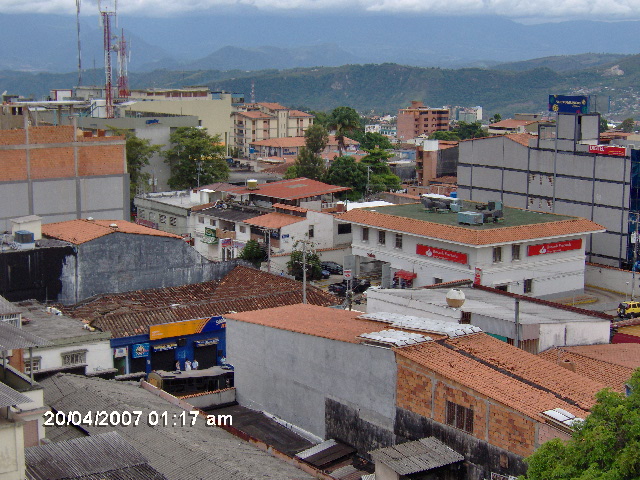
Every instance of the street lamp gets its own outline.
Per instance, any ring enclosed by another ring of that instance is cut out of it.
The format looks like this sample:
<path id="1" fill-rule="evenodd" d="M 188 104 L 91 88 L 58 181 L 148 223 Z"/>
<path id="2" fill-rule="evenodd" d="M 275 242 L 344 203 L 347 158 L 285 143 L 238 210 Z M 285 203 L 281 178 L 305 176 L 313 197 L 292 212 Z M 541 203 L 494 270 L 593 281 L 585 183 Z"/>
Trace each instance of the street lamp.
<path id="1" fill-rule="evenodd" d="M 197 186 L 199 189 L 200 185 L 200 176 L 202 169 L 202 165 L 205 159 L 204 155 L 201 155 L 200 159 L 195 161 L 195 162 L 197 169 Z"/>

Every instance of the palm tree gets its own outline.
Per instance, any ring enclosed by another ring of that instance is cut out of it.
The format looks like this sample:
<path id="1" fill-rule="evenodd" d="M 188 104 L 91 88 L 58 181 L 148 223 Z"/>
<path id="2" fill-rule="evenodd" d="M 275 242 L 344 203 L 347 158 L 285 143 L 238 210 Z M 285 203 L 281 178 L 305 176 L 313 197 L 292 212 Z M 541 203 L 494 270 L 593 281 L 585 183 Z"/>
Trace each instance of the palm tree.
<path id="1" fill-rule="evenodd" d="M 345 148 L 344 138 L 348 133 L 361 128 L 360 116 L 353 108 L 342 106 L 334 109 L 331 113 L 328 122 L 328 130 L 335 130 L 335 137 L 338 143 L 338 148 L 339 156 L 341 157 Z"/>

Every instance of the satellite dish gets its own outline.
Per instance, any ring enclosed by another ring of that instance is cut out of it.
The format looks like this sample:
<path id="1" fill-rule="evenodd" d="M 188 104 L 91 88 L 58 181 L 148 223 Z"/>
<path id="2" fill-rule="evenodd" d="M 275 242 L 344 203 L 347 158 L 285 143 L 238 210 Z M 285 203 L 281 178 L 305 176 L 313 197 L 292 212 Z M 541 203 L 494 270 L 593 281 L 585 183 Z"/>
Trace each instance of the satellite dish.
<path id="1" fill-rule="evenodd" d="M 449 306 L 453 308 L 460 308 L 464 304 L 465 300 L 465 296 L 463 292 L 459 289 L 452 289 L 447 292 L 446 301 Z"/>

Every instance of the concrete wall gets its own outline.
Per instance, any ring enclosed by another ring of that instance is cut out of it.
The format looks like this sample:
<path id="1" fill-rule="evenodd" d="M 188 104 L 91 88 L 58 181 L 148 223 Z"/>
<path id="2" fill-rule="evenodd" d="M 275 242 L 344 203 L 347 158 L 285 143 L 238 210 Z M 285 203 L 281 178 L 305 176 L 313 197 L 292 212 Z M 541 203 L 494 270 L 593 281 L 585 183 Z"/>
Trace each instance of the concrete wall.
<path id="1" fill-rule="evenodd" d="M 0 419 L 0 477 L 4 480 L 23 480 L 25 477 L 24 436 L 22 423 L 11 422 L 4 419 Z"/>
<path id="2" fill-rule="evenodd" d="M 181 239 L 170 238 L 147 235 L 138 235 L 116 232 L 78 246 L 78 255 L 66 257 L 61 277 L 63 288 L 58 300 L 65 304 L 72 304 L 91 296 L 103 293 L 114 293 L 153 288 L 168 287 L 219 279 L 241 261 L 219 263 L 209 262 Z"/>
<path id="3" fill-rule="evenodd" d="M 79 343 L 51 348 L 34 349 L 33 354 L 33 358 L 40 357 L 40 369 L 49 369 L 62 367 L 62 355 L 66 353 L 87 350 L 86 355 L 86 372 L 89 373 L 113 368 L 113 353 L 108 339 L 100 341 L 92 341 L 88 337 L 85 343 Z M 29 360 L 28 351 L 24 356 L 25 362 Z M 80 322 L 77 329 L 81 329 Z"/>
<path id="4" fill-rule="evenodd" d="M 392 432 L 395 413 L 396 370 L 394 354 L 391 350 L 343 342 L 227 319 L 227 361 L 235 366 L 235 384 L 239 403 L 250 408 L 268 412 L 322 438 L 326 438 L 325 415 L 325 401 L 329 398 L 359 411 L 360 419 Z"/>
<path id="5" fill-rule="evenodd" d="M 634 277 L 633 272 L 616 268 L 593 264 L 587 264 L 585 276 L 585 284 L 589 286 L 612 291 L 624 295 L 630 295 L 633 286 L 632 282 Z M 636 272 L 635 279 L 635 293 L 640 295 L 640 273 Z"/>

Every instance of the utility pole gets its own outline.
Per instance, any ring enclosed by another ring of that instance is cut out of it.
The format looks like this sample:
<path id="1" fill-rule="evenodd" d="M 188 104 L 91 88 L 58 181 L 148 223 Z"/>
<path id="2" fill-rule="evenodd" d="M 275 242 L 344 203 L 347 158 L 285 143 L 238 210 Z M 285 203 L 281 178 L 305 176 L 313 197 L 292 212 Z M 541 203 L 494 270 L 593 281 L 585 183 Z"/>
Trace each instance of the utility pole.
<path id="1" fill-rule="evenodd" d="M 638 224 L 640 212 L 629 212 L 629 215 L 633 217 L 634 229 L 632 234 L 633 248 L 633 254 L 632 277 L 631 302 L 634 300 L 635 288 L 635 283 L 636 267 L 638 248 Z"/>
<path id="2" fill-rule="evenodd" d="M 517 297 L 515 300 L 515 344 L 516 348 L 520 348 L 520 331 L 519 333 L 520 327 L 520 301 Z"/>
<path id="3" fill-rule="evenodd" d="M 307 244 L 306 240 L 304 241 L 303 242 L 303 299 L 302 303 L 305 304 L 307 303 L 306 288 L 306 244 Z"/>

